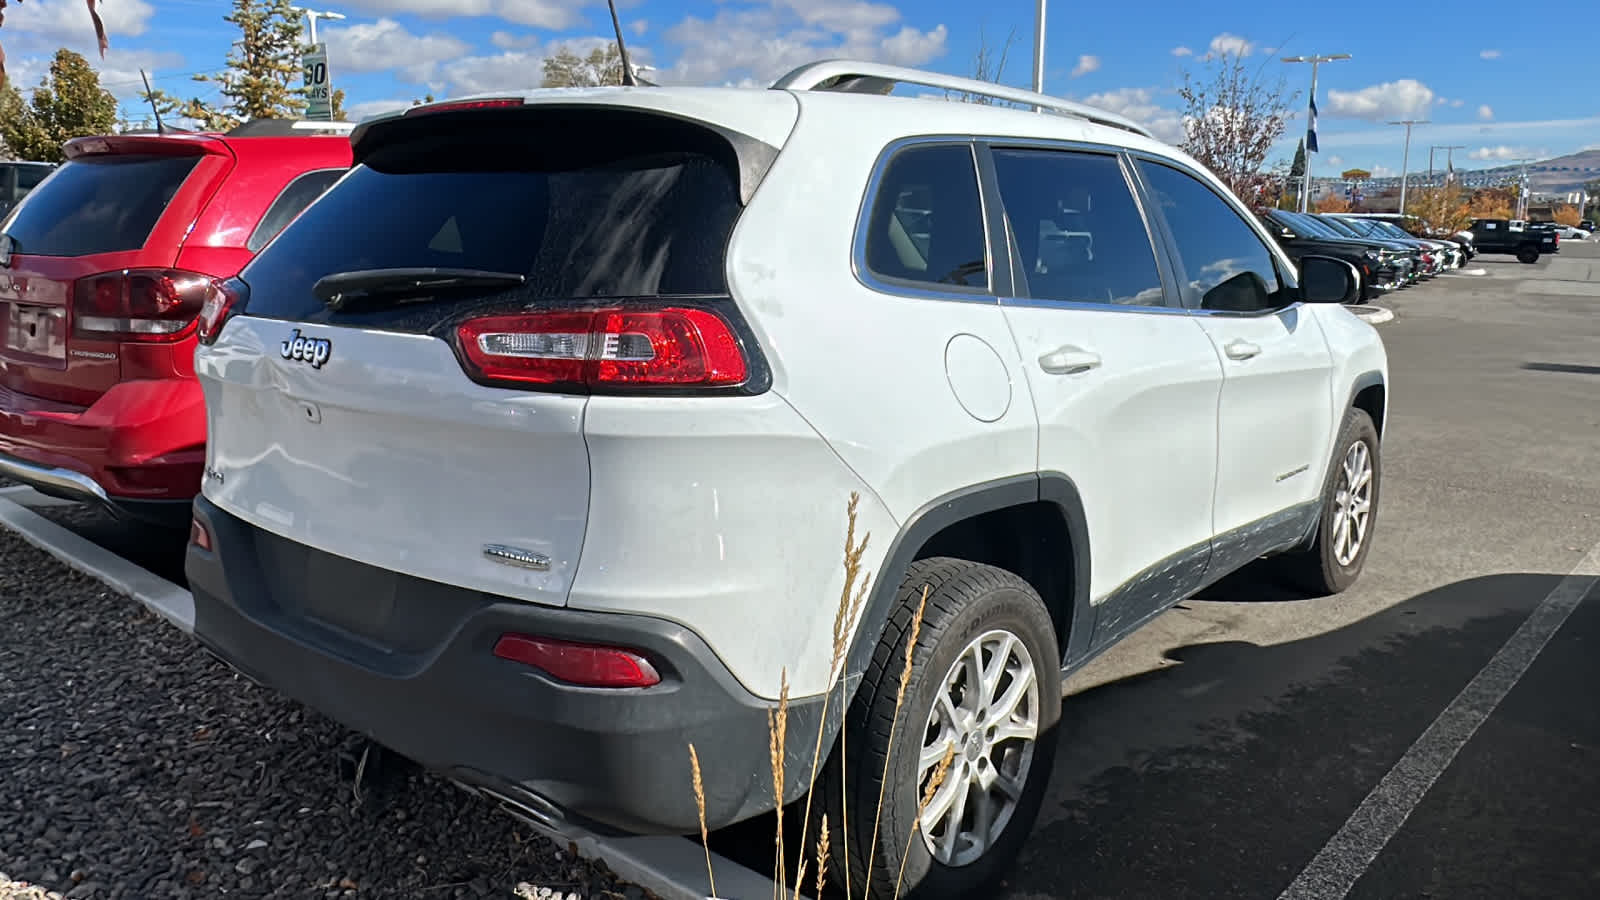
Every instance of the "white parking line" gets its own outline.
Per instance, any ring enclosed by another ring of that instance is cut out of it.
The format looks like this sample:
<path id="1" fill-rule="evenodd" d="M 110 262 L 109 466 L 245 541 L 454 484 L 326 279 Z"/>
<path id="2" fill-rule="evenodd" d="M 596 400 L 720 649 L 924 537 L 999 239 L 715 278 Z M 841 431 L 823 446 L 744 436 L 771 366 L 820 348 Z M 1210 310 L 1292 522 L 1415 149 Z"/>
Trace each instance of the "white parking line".
<path id="1" fill-rule="evenodd" d="M 1600 544 L 1595 544 L 1578 564 L 1531 613 L 1521 626 L 1414 743 L 1281 896 L 1279 900 L 1337 900 L 1346 896 L 1458 753 L 1511 690 L 1590 590 L 1600 583 Z"/>

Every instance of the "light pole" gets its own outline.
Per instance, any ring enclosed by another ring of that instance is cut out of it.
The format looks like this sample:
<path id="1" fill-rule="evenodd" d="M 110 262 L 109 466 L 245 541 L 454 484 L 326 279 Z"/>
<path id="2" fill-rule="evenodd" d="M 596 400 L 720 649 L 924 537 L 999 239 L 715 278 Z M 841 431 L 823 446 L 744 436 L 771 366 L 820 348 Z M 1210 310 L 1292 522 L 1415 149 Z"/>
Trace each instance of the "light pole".
<path id="1" fill-rule="evenodd" d="M 1033 67 L 1032 90 L 1036 93 L 1043 93 L 1046 37 L 1046 14 L 1047 0 L 1036 0 L 1036 16 Z"/>
<path id="2" fill-rule="evenodd" d="M 1443 149 L 1447 150 L 1447 163 L 1448 171 L 1453 172 L 1453 149 L 1464 149 L 1464 145 L 1430 145 L 1429 152 L 1429 185 L 1432 186 L 1433 182 L 1433 160 L 1434 152 L 1438 149 Z"/>
<path id="3" fill-rule="evenodd" d="M 317 44 L 317 21 L 321 19 L 336 21 L 347 19 L 344 14 L 331 11 L 321 11 L 291 5 L 290 10 L 297 13 L 303 14 L 308 18 L 310 42 L 313 46 Z"/>
<path id="4" fill-rule="evenodd" d="M 1399 213 L 1404 217 L 1406 208 L 1407 182 L 1409 155 L 1409 145 L 1413 126 L 1419 124 L 1430 124 L 1431 120 L 1414 120 L 1405 120 L 1391 121 L 1387 124 L 1396 125 L 1403 125 L 1407 128 L 1404 149 L 1400 200 L 1399 205 Z"/>
<path id="5" fill-rule="evenodd" d="M 1320 63 L 1350 59 L 1352 55 L 1346 53 L 1326 55 L 1305 55 L 1281 58 L 1284 63 L 1311 63 L 1310 121 L 1308 121 L 1308 135 L 1311 139 L 1307 144 L 1304 170 L 1302 174 L 1302 187 L 1299 212 L 1307 212 L 1309 203 L 1311 163 L 1312 154 L 1317 152 L 1314 132 L 1315 124 L 1315 98 L 1317 86 L 1318 67 Z"/>

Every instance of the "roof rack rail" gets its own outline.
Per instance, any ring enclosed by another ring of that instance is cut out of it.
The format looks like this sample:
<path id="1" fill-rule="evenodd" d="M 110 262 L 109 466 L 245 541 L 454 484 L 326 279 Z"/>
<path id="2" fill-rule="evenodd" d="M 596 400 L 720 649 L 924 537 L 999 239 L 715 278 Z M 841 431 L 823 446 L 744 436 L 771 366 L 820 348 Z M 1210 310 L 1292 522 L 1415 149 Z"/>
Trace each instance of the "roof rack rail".
<path id="1" fill-rule="evenodd" d="M 225 132 L 227 137 L 264 136 L 291 136 L 304 133 L 328 131 L 347 135 L 354 129 L 355 123 L 339 121 L 319 120 L 297 120 L 266 118 L 258 118 L 243 123 Z"/>
<path id="2" fill-rule="evenodd" d="M 874 62 L 846 59 L 833 59 L 814 62 L 800 66 L 774 82 L 772 90 L 824 90 L 854 93 L 888 93 L 897 84 L 910 84 L 978 95 L 1025 105 L 1122 129 L 1154 140 L 1154 135 L 1145 127 L 1123 116 L 1086 105 L 1031 91 L 975 79 Z"/>

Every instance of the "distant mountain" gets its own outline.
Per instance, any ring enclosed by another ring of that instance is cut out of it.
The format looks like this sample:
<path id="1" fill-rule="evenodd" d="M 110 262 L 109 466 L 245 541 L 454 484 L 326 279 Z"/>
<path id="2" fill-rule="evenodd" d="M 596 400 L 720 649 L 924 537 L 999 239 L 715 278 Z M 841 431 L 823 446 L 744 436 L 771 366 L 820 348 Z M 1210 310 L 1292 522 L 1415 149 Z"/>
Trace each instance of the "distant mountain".
<path id="1" fill-rule="evenodd" d="M 1527 169 L 1531 190 L 1535 192 L 1561 192 L 1581 189 L 1586 183 L 1600 178 L 1600 148 L 1592 148 L 1577 153 L 1539 162 L 1528 164 Z M 1513 177 L 1520 172 L 1521 166 L 1513 164 L 1478 171 L 1496 176 Z"/>

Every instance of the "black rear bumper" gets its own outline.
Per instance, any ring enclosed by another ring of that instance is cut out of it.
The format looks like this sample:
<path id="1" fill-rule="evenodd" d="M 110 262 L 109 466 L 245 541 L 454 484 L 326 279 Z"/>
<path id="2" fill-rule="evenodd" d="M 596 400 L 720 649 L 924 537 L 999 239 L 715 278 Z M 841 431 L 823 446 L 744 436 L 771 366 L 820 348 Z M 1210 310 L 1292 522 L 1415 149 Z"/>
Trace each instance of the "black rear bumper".
<path id="1" fill-rule="evenodd" d="M 690 834 L 699 830 L 687 745 L 693 743 L 700 759 L 710 828 L 722 827 L 772 809 L 767 716 L 771 704 L 745 691 L 699 637 L 680 625 L 653 618 L 542 607 L 389 572 L 328 554 L 257 529 L 200 497 L 193 508 L 212 538 L 212 551 L 190 544 L 186 569 L 195 604 L 195 635 L 206 648 L 253 680 L 293 698 L 427 767 L 534 812 L 558 832 L 563 821 L 588 830 L 643 834 Z M 634 648 L 651 659 L 664 680 L 646 689 L 600 689 L 572 686 L 491 653 L 500 635 L 510 632 Z M 787 801 L 804 793 L 813 736 L 821 703 L 791 702 Z"/>

